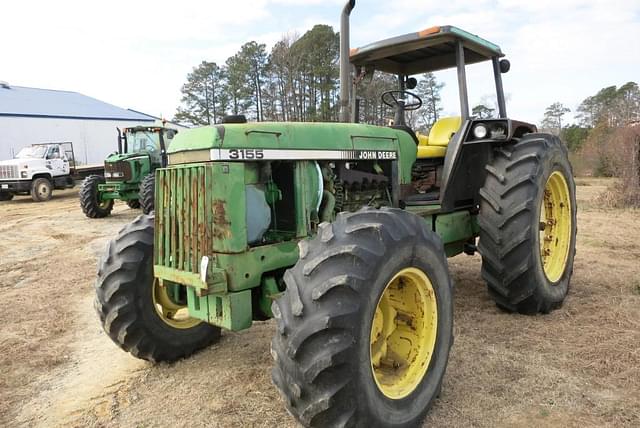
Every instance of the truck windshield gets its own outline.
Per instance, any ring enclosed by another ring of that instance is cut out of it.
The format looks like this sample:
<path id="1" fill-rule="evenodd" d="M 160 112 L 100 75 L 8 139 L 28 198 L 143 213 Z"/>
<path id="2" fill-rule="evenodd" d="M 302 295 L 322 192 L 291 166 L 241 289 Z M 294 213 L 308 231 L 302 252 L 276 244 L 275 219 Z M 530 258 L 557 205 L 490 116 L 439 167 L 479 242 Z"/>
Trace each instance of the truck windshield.
<path id="1" fill-rule="evenodd" d="M 145 151 L 153 153 L 159 151 L 158 135 L 155 133 L 144 131 L 138 131 L 133 133 L 129 133 L 127 137 L 128 149 L 128 153 L 136 153 L 140 152 Z"/>
<path id="2" fill-rule="evenodd" d="M 26 147 L 20 150 L 16 156 L 16 158 L 22 159 L 31 158 L 44 158 L 47 151 L 48 146 L 33 146 L 29 147 Z"/>

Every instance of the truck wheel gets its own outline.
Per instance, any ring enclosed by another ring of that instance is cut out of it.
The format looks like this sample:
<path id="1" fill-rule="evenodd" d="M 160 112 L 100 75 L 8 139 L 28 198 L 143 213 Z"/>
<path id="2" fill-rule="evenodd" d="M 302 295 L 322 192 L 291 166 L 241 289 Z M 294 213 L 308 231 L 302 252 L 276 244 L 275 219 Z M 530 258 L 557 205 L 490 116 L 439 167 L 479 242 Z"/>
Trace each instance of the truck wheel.
<path id="1" fill-rule="evenodd" d="M 113 208 L 114 201 L 112 199 L 106 200 L 101 200 L 98 185 L 105 183 L 104 177 L 96 175 L 89 175 L 83 182 L 79 193 L 80 199 L 81 207 L 86 216 L 90 218 L 103 218 L 109 216 Z"/>
<path id="2" fill-rule="evenodd" d="M 219 340 L 220 336 L 220 328 L 188 316 L 184 286 L 176 293 L 170 292 L 156 281 L 153 274 L 154 216 L 142 215 L 124 227 L 110 243 L 101 261 L 96 284 L 96 295 L 95 306 L 104 330 L 113 341 L 124 350 L 139 358 L 151 361 L 174 361 L 187 356 Z M 183 297 L 176 301 L 176 295 Z"/>
<path id="3" fill-rule="evenodd" d="M 33 181 L 31 187 L 31 196 L 34 202 L 44 202 L 50 200 L 52 196 L 52 184 L 48 179 L 44 178 L 38 178 Z"/>
<path id="4" fill-rule="evenodd" d="M 143 213 L 148 214 L 154 211 L 154 204 L 155 182 L 155 173 L 151 173 L 144 177 L 144 178 L 140 185 L 139 194 L 139 199 Z"/>
<path id="5" fill-rule="evenodd" d="M 13 193 L 0 193 L 0 201 L 9 201 L 13 199 L 14 195 Z"/>
<path id="6" fill-rule="evenodd" d="M 367 208 L 354 213 L 340 213 L 334 223 L 322 223 L 315 239 L 299 242 L 300 257 L 295 266 L 285 272 L 286 292 L 271 306 L 278 325 L 272 344 L 272 356 L 276 362 L 271 377 L 284 398 L 288 409 L 304 426 L 377 426 L 394 427 L 418 425 L 439 393 L 453 339 L 452 287 L 442 242 L 419 217 L 401 210 L 384 208 L 378 210 Z"/>
<path id="7" fill-rule="evenodd" d="M 137 199 L 132 199 L 126 201 L 127 206 L 132 209 L 139 209 L 141 205 L 139 200 Z"/>
<path id="8" fill-rule="evenodd" d="M 482 276 L 488 284 L 489 291 L 499 307 L 507 311 L 526 314 L 547 313 L 561 306 L 567 294 L 572 273 L 576 241 L 576 210 L 575 185 L 565 145 L 556 137 L 546 134 L 528 134 L 519 141 L 507 144 L 496 149 L 494 158 L 486 168 L 488 175 L 480 192 L 481 200 L 478 219 L 480 228 L 479 250 L 482 257 Z"/>

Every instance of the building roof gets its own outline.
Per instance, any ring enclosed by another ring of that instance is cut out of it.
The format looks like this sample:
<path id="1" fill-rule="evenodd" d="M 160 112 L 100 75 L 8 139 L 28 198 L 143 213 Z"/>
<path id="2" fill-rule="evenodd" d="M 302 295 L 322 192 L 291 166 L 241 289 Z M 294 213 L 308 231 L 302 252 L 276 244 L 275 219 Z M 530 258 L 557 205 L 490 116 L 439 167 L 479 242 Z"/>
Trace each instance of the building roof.
<path id="1" fill-rule="evenodd" d="M 121 108 L 76 92 L 12 86 L 3 83 L 0 87 L 0 116 L 35 117 L 104 120 L 135 121 L 155 121 L 154 117 L 138 112 Z"/>

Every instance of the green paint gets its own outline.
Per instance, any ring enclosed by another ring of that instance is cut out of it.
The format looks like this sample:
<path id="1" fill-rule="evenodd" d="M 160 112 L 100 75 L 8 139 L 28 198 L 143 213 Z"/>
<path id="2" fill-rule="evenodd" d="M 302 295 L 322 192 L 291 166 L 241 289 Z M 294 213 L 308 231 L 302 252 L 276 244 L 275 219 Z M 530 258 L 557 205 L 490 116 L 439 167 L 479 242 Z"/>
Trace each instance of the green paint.
<path id="1" fill-rule="evenodd" d="M 223 293 L 227 291 L 227 282 L 225 270 L 213 266 L 209 266 L 204 281 L 200 274 L 194 273 L 159 265 L 154 265 L 154 276 L 159 279 L 192 287 L 198 289 L 198 294 L 217 293 Z"/>
<path id="2" fill-rule="evenodd" d="M 357 149 L 380 150 L 398 150 L 400 179 L 403 184 L 411 183 L 411 167 L 415 161 L 417 150 L 413 138 L 405 131 L 391 128 L 360 124 L 334 123 L 308 123 L 286 122 L 278 123 L 260 122 L 262 123 L 229 124 L 197 128 L 181 131 L 174 139 L 167 153 L 172 154 L 184 152 L 209 150 L 219 148 L 238 148 L 289 149 L 350 150 Z"/>
<path id="3" fill-rule="evenodd" d="M 217 294 L 211 294 L 204 296 L 198 296 L 193 288 L 187 288 L 187 305 L 191 316 L 226 329 L 234 331 L 250 328 L 252 321 L 251 296 L 251 290 L 247 290 L 235 293 Z"/>
<path id="4" fill-rule="evenodd" d="M 262 313 L 267 317 L 272 318 L 273 316 L 271 308 L 273 302 L 281 293 L 278 288 L 276 279 L 273 277 L 265 277 L 263 281 L 262 281 L 260 298 L 259 301 L 259 306 Z"/>
<path id="5" fill-rule="evenodd" d="M 467 211 L 460 211 L 436 216 L 435 225 L 435 231 L 442 239 L 445 244 L 467 240 L 474 235 L 471 225 L 471 214 Z"/>
<path id="6" fill-rule="evenodd" d="M 315 233 L 319 222 L 323 184 L 315 161 L 291 161 L 292 184 L 282 187 L 265 177 L 256 162 L 235 162 L 227 161 L 178 164 L 158 170 L 156 184 L 156 248 L 154 272 L 162 280 L 186 286 L 189 311 L 192 316 L 231 330 L 239 330 L 250 326 L 253 313 L 252 303 L 258 304 L 257 310 L 271 317 L 271 302 L 280 291 L 277 285 L 283 270 L 295 264 L 298 258 L 297 241 Z M 205 160 L 218 148 L 248 148 L 376 150 L 392 150 L 398 153 L 399 184 L 411 182 L 411 167 L 416 158 L 416 145 L 406 132 L 387 128 L 353 124 L 248 123 L 199 128 L 182 132 L 173 141 L 170 152 Z M 425 224 L 442 238 L 448 257 L 462 252 L 464 243 L 479 233 L 475 219 L 468 211 L 442 213 L 439 204 L 406 208 L 425 219 Z M 272 213 L 272 228 L 264 234 L 265 241 L 250 247 L 247 242 L 246 218 L 247 212 L 246 185 L 258 185 L 265 193 L 265 201 Z M 292 201 L 289 222 L 284 228 L 276 217 L 276 208 L 283 199 Z M 202 259 L 208 257 L 207 272 L 200 272 Z M 258 287 L 256 300 L 251 300 L 252 291 Z M 332 218 L 332 212 L 323 212 L 323 218 Z M 328 197 L 323 208 L 334 203 Z"/>

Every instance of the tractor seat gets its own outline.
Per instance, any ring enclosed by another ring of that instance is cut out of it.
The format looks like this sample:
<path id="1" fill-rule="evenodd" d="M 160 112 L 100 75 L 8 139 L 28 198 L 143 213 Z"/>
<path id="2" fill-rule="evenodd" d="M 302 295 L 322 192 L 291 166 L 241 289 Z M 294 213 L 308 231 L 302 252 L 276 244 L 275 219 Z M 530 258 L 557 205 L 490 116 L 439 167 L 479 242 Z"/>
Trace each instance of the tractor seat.
<path id="1" fill-rule="evenodd" d="M 455 116 L 453 117 L 445 117 L 438 120 L 432 127 L 428 136 L 420 133 L 416 134 L 419 143 L 417 149 L 417 159 L 445 157 L 447 146 L 452 136 L 457 132 L 461 125 L 461 116 Z"/>

